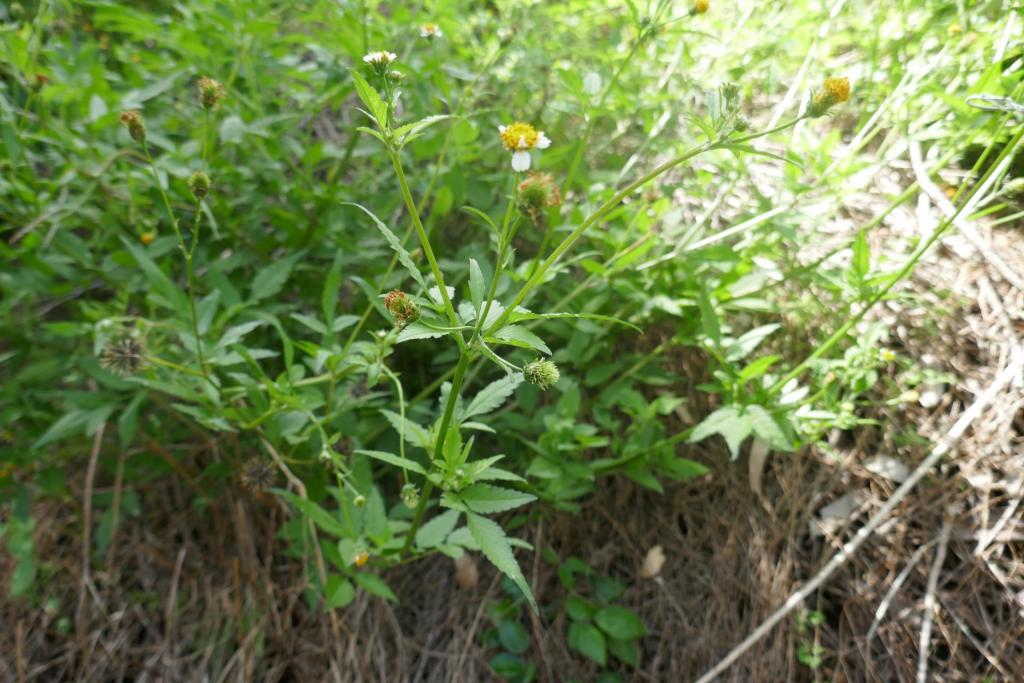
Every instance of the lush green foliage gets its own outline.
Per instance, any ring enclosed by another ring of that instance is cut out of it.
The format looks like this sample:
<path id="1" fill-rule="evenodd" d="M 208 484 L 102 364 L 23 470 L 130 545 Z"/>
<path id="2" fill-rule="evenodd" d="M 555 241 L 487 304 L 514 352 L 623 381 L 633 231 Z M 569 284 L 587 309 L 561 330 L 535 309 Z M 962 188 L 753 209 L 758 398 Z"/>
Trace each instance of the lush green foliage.
<path id="1" fill-rule="evenodd" d="M 329 608 L 345 607 L 359 589 L 396 599 L 377 571 L 431 553 L 481 552 L 533 600 L 512 550 L 529 546 L 506 530 L 534 500 L 573 512 L 603 476 L 626 476 L 651 489 L 707 471 L 677 447 L 721 434 L 734 458 L 751 438 L 776 451 L 794 451 L 834 427 L 856 425 L 855 404 L 882 382 L 884 328 L 859 326 L 872 305 L 889 297 L 933 238 L 894 266 L 870 251 L 868 233 L 911 195 L 897 196 L 881 215 L 857 216 L 860 232 L 800 260 L 799 252 L 823 239 L 812 227 L 841 214 L 851 180 L 872 172 L 860 149 L 901 155 L 906 137 L 971 124 L 972 136 L 935 148 L 947 160 L 973 142 L 1004 154 L 1005 116 L 973 109 L 945 88 L 970 76 L 971 93 L 1019 94 L 1019 82 L 950 31 L 965 21 L 952 3 L 921 3 L 901 29 L 873 30 L 895 16 L 861 1 L 850 24 L 872 38 L 854 65 L 841 57 L 852 36 L 818 33 L 823 14 L 814 13 L 773 42 L 759 37 L 793 12 L 766 2 L 734 33 L 713 38 L 718 2 L 704 15 L 678 3 L 399 3 L 242 1 L 127 4 L 45 1 L 6 16 L 2 37 L 3 146 L 0 390 L 7 548 L 20 562 L 11 591 L 31 595 L 38 568 L 31 541 L 31 500 L 70 496 L 65 478 L 93 449 L 102 475 L 139 483 L 180 475 L 194 488 L 197 515 L 233 485 L 272 490 L 298 513 L 282 532 L 295 556 L 315 555 L 308 579 Z M 602 665 L 611 657 L 632 665 L 644 626 L 591 579 L 586 595 L 571 598 L 571 646 Z M 516 173 L 498 128 L 516 120 L 546 131 L 551 147 L 535 144 L 531 164 L 552 177 Z M 102 555 L 120 515 L 132 515 L 142 500 L 96 495 L 93 544 Z M 668 428 L 694 390 L 714 395 L 719 408 L 685 430 Z M 689 378 L 667 358 L 680 347 L 699 350 L 707 362 L 706 376 Z M 818 87 L 826 75 L 854 79 L 852 100 Z M 954 58 L 908 75 L 945 41 Z M 402 51 L 378 69 L 362 57 L 380 48 Z M 993 26 L 995 5 L 978 7 L 970 20 Z M 930 379 L 919 374 L 885 390 L 892 395 Z M 778 178 L 779 190 L 761 192 L 764 173 Z M 425 22 L 437 23 L 441 36 L 420 37 Z M 513 655 L 516 633 L 498 634 Z M 858 131 L 852 145 L 842 146 L 843 130 Z"/>

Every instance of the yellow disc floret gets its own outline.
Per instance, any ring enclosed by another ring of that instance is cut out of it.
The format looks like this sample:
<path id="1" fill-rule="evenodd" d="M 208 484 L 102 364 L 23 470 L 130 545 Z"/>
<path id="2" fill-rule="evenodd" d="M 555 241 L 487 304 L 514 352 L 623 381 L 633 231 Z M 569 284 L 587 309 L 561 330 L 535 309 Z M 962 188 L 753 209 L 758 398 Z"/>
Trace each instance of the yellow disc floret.
<path id="1" fill-rule="evenodd" d="M 539 135 L 535 128 L 529 124 L 520 122 L 516 122 L 500 129 L 500 134 L 503 142 L 508 150 L 513 151 L 532 149 L 538 144 Z"/>
<path id="2" fill-rule="evenodd" d="M 850 80 L 845 77 L 827 77 L 823 84 L 823 90 L 831 100 L 837 103 L 845 102 L 849 99 L 851 91 Z"/>

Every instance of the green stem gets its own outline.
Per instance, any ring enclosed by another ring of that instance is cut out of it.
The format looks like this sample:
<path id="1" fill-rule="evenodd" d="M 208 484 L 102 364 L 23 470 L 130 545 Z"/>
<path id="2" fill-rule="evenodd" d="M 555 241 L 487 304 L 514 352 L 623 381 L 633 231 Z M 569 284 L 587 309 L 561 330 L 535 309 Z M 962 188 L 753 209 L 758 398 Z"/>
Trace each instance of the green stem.
<path id="1" fill-rule="evenodd" d="M 980 189 L 1005 158 L 1015 150 L 1024 135 L 1024 125 L 1020 130 L 1004 148 L 999 156 L 992 164 L 952 215 L 947 218 L 935 229 L 931 235 L 910 257 L 900 270 L 872 297 L 868 300 L 859 312 L 845 323 L 803 361 L 769 388 L 769 394 L 777 394 L 792 380 L 798 377 L 815 360 L 823 355 L 845 337 L 847 333 L 865 317 L 870 310 L 888 294 L 891 289 L 911 272 L 921 258 L 937 240 L 943 237 Z"/>
<path id="2" fill-rule="evenodd" d="M 458 326 L 458 317 L 447 291 L 444 279 L 419 214 L 418 208 L 411 194 L 407 180 L 400 159 L 399 152 L 392 150 L 389 152 L 400 186 L 405 203 L 420 241 L 424 254 L 428 261 L 446 311 L 450 323 L 452 327 Z M 466 345 L 461 333 L 454 336 L 460 349 L 465 353 Z"/>
<path id="3" fill-rule="evenodd" d="M 179 248 L 185 258 L 188 294 L 191 316 L 192 332 L 194 337 L 199 365 L 203 376 L 212 386 L 216 387 L 209 375 L 204 359 L 198 325 L 198 320 L 195 297 L 195 280 L 193 262 L 193 254 L 198 235 L 201 216 L 198 199 L 196 206 L 196 218 L 191 249 L 187 247 L 171 205 L 169 198 L 161 183 L 155 163 L 148 149 L 148 144 L 143 140 L 142 148 L 149 165 L 169 219 L 178 241 Z"/>
<path id="4" fill-rule="evenodd" d="M 443 415 L 437 432 L 434 450 L 433 461 L 438 462 L 442 460 L 447 433 L 464 379 L 466 369 L 471 361 L 469 351 L 463 351 L 455 370 L 450 391 Z M 404 544 L 400 552 L 399 557 L 406 555 L 410 550 L 416 534 L 422 523 L 424 514 L 433 489 L 433 482 L 427 477 L 415 513 Z"/>

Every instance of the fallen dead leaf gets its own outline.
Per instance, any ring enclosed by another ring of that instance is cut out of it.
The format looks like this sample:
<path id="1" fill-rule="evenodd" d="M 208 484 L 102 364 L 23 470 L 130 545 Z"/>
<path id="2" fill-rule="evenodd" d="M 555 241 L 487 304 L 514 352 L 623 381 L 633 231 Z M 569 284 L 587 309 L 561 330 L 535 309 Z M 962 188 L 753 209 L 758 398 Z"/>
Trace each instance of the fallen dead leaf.
<path id="1" fill-rule="evenodd" d="M 460 557 L 455 560 L 455 568 L 456 580 L 459 586 L 465 590 L 475 590 L 478 584 L 479 577 L 476 563 L 472 556 L 468 553 L 463 553 Z"/>
<path id="2" fill-rule="evenodd" d="M 660 544 L 652 547 L 647 553 L 639 573 L 640 578 L 648 579 L 656 577 L 660 572 L 666 560 L 662 546 Z"/>

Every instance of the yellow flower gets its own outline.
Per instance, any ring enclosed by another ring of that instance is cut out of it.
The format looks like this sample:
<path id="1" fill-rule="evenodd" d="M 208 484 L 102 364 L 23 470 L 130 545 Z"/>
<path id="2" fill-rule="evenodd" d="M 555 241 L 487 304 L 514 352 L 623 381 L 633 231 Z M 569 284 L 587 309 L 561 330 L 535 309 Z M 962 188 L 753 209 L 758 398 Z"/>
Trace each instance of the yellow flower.
<path id="1" fill-rule="evenodd" d="M 155 241 L 156 237 L 156 233 L 153 231 L 148 231 L 140 235 L 140 240 L 144 245 L 148 245 Z"/>
<path id="2" fill-rule="evenodd" d="M 513 152 L 512 166 L 515 171 L 523 172 L 530 168 L 530 159 L 529 150 L 536 148 L 541 149 L 547 148 L 552 143 L 542 131 L 537 131 L 531 124 L 516 122 L 510 125 L 499 127 L 500 137 L 507 150 Z"/>
<path id="3" fill-rule="evenodd" d="M 814 118 L 822 116 L 832 107 L 849 99 L 851 92 L 851 87 L 849 79 L 845 77 L 828 77 L 813 98 L 807 112 L 810 117 Z"/>
<path id="4" fill-rule="evenodd" d="M 696 13 L 701 14 L 707 12 L 709 8 L 709 0 L 696 0 L 694 7 Z"/>
<path id="5" fill-rule="evenodd" d="M 830 77 L 825 79 L 823 86 L 823 91 L 837 103 L 846 102 L 849 98 L 851 91 L 849 79 L 845 77 Z"/>
<path id="6" fill-rule="evenodd" d="M 362 567 L 369 561 L 370 557 L 369 553 L 365 551 L 357 552 L 353 559 L 353 563 L 358 567 Z"/>

